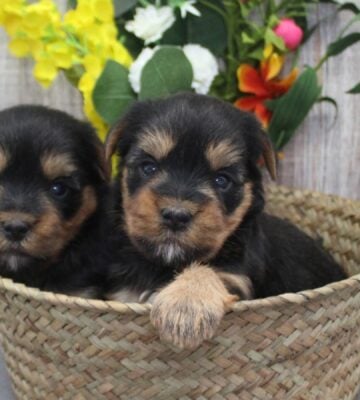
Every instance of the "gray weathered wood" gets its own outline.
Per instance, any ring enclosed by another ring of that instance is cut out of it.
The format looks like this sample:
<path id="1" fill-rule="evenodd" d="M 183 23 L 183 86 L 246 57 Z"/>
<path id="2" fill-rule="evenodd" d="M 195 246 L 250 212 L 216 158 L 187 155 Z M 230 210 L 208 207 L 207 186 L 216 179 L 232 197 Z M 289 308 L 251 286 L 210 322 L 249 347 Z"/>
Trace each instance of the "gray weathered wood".
<path id="1" fill-rule="evenodd" d="M 344 92 L 360 80 L 360 47 L 358 44 L 327 63 L 321 74 L 321 78 L 325 88 L 324 95 L 335 97 L 339 105 L 339 117 L 333 126 L 334 110 L 332 106 L 325 103 L 317 105 L 311 112 L 304 124 L 298 131 L 295 138 L 285 147 L 285 159 L 280 163 L 279 182 L 294 187 L 306 188 L 353 198 L 360 198 L 360 111 L 359 104 L 360 96 L 348 95 Z M 48 105 L 67 111 L 78 117 L 82 116 L 80 94 L 70 86 L 64 77 L 59 77 L 53 87 L 47 90 L 42 89 L 32 77 L 32 61 L 17 59 L 9 55 L 7 49 L 6 37 L 2 31 L 0 37 L 0 109 L 20 103 L 32 103 Z M 325 51 L 326 44 L 335 38 L 337 33 L 352 15 L 345 11 L 340 17 L 330 18 L 312 38 L 307 45 L 302 59 L 304 63 L 314 65 Z M 317 20 L 332 13 L 332 6 L 322 6 L 320 10 L 314 9 L 313 20 Z M 65 0 L 57 0 L 64 7 Z"/>

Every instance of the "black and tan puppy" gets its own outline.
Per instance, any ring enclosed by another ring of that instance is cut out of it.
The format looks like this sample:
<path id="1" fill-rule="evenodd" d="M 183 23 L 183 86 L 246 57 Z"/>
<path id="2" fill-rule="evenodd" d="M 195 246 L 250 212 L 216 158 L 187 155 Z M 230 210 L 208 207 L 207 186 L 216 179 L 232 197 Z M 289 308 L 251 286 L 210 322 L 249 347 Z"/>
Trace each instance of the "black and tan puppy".
<path id="1" fill-rule="evenodd" d="M 271 145 L 254 117 L 214 98 L 190 94 L 181 94 L 164 100 L 141 102 L 135 105 L 109 135 L 107 142 L 107 159 L 118 149 L 121 158 L 115 193 L 115 206 L 118 211 L 117 253 L 108 284 L 108 297 L 125 301 L 146 301 L 151 292 L 158 291 L 154 299 L 151 317 L 162 338 L 182 347 L 194 347 L 213 335 L 222 317 L 230 305 L 238 299 L 256 298 L 313 288 L 345 277 L 344 273 L 331 257 L 324 252 L 317 243 L 289 223 L 263 213 L 264 201 L 261 173 L 257 164 L 262 155 L 271 174 L 275 177 L 275 164 Z"/>
<path id="2" fill-rule="evenodd" d="M 52 291 L 84 296 L 99 297 L 101 291 L 100 282 L 104 280 L 104 272 L 101 265 L 102 218 L 105 198 L 107 194 L 106 172 L 102 147 L 91 127 L 62 112 L 38 106 L 19 106 L 0 112 L 0 275 L 31 286 Z"/>

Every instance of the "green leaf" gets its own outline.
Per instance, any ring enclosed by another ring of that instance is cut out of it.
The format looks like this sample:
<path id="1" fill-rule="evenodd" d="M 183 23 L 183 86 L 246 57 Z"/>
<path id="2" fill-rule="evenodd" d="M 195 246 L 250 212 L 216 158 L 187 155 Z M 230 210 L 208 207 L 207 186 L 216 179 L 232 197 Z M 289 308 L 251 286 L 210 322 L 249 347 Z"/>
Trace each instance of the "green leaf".
<path id="1" fill-rule="evenodd" d="M 271 28 L 273 28 L 278 25 L 278 24 L 280 20 L 278 16 L 274 14 L 273 14 L 269 17 L 268 24 Z"/>
<path id="2" fill-rule="evenodd" d="M 139 1 L 135 0 L 113 0 L 113 2 L 115 10 L 115 15 L 117 18 L 133 8 L 137 3 Z"/>
<path id="3" fill-rule="evenodd" d="M 307 68 L 298 78 L 288 92 L 276 100 L 267 101 L 266 106 L 273 111 L 273 113 L 268 130 L 271 139 L 275 145 L 277 150 L 281 149 L 291 138 L 310 110 L 319 98 L 321 92 L 321 88 L 318 84 L 317 78 L 315 70 L 311 68 Z"/>
<path id="4" fill-rule="evenodd" d="M 275 33 L 272 29 L 268 28 L 267 28 L 265 32 L 265 40 L 266 44 L 272 44 L 280 50 L 283 51 L 287 50 L 286 49 L 283 39 L 277 35 Z"/>
<path id="5" fill-rule="evenodd" d="M 339 8 L 339 11 L 350 11 L 356 14 L 360 13 L 360 9 L 356 4 L 352 2 L 342 4 Z"/>
<path id="6" fill-rule="evenodd" d="M 360 82 L 348 91 L 347 92 L 347 93 L 352 94 L 359 94 L 360 92 Z"/>
<path id="7" fill-rule="evenodd" d="M 249 58 L 254 59 L 259 61 L 263 60 L 264 56 L 264 52 L 263 48 L 257 48 L 257 49 L 250 53 L 248 55 Z"/>
<path id="8" fill-rule="evenodd" d="M 187 18 L 187 43 L 195 44 L 199 44 L 207 48 L 216 55 L 221 56 L 224 52 L 227 45 L 227 28 L 224 20 L 220 13 L 209 7 L 207 7 L 198 2 L 195 7 L 201 12 L 201 18 L 190 14 Z M 221 10 L 223 9 L 222 2 L 217 0 L 210 0 L 209 3 Z"/>
<path id="9" fill-rule="evenodd" d="M 255 41 L 254 39 L 249 36 L 246 32 L 242 32 L 241 36 L 242 36 L 243 43 L 250 44 L 254 43 Z"/>
<path id="10" fill-rule="evenodd" d="M 126 110 L 135 100 L 135 96 L 130 85 L 128 78 L 128 70 L 118 63 L 110 59 L 106 64 L 104 69 L 101 75 L 98 79 L 93 93 L 93 99 L 96 110 L 103 119 L 110 125 L 114 124 Z"/>
<path id="11" fill-rule="evenodd" d="M 360 40 L 360 32 L 355 32 L 357 33 L 352 33 L 337 40 L 333 42 L 328 46 L 326 54 L 328 58 L 329 57 L 335 56 L 339 54 L 345 50 L 347 48 L 354 44 Z"/>
<path id="12" fill-rule="evenodd" d="M 67 9 L 72 9 L 76 8 L 77 4 L 77 0 L 67 0 Z"/>
<path id="13" fill-rule="evenodd" d="M 156 51 L 154 55 L 147 63 L 143 69 L 141 77 L 141 88 L 139 96 L 140 99 L 144 99 L 161 97 L 176 93 L 177 92 L 191 90 L 191 85 L 193 77 L 193 73 L 192 66 L 182 50 L 176 47 L 166 46 Z"/>
<path id="14" fill-rule="evenodd" d="M 335 114 L 333 122 L 329 128 L 328 129 L 328 130 L 332 128 L 336 121 L 338 116 L 338 105 L 335 99 L 331 98 L 333 97 L 323 96 L 325 97 L 320 97 L 317 101 L 318 103 L 325 102 L 329 103 L 334 106 L 335 110 Z"/>
<path id="15" fill-rule="evenodd" d="M 159 42 L 160 44 L 165 45 L 175 45 L 182 46 L 187 43 L 187 21 L 181 18 L 179 10 L 176 10 L 175 14 L 176 16 L 176 20 L 170 28 L 164 32 L 163 36 Z"/>

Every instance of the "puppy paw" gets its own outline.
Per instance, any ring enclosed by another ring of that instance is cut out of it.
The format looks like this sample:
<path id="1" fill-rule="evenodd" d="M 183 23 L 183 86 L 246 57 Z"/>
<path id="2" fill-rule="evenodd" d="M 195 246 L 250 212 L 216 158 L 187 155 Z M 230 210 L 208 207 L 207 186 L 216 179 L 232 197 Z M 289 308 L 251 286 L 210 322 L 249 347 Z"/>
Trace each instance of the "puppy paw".
<path id="1" fill-rule="evenodd" d="M 238 298 L 229 293 L 221 280 L 211 268 L 194 263 L 178 276 L 175 280 L 158 293 L 154 300 L 150 317 L 152 323 L 158 331 L 161 339 L 174 345 L 180 348 L 193 349 L 197 347 L 205 340 L 211 339 L 215 334 L 218 327 L 225 313 Z"/>

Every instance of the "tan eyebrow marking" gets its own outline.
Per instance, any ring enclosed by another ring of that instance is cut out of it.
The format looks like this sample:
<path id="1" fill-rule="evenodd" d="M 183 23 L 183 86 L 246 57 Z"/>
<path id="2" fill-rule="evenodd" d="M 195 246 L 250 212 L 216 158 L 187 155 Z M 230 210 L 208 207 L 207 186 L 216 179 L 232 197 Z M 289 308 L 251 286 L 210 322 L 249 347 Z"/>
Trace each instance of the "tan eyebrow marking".
<path id="1" fill-rule="evenodd" d="M 157 160 L 159 160 L 166 157 L 176 145 L 174 138 L 168 133 L 164 131 L 160 130 L 148 130 L 143 133 L 140 138 L 139 143 L 139 147 L 145 152 L 152 156 Z"/>
<path id="2" fill-rule="evenodd" d="M 217 170 L 222 168 L 227 167 L 240 161 L 242 155 L 242 151 L 234 146 L 228 139 L 223 141 L 210 143 L 206 150 L 205 155 L 209 162 L 212 169 Z"/>
<path id="3" fill-rule="evenodd" d="M 8 163 L 9 159 L 8 155 L 2 147 L 0 147 L 0 173 L 5 169 Z"/>
<path id="4" fill-rule="evenodd" d="M 47 153 L 41 157 L 41 164 L 45 175 L 51 180 L 60 177 L 69 175 L 76 171 L 77 169 L 70 155 L 65 153 L 61 154 L 51 153 Z"/>

